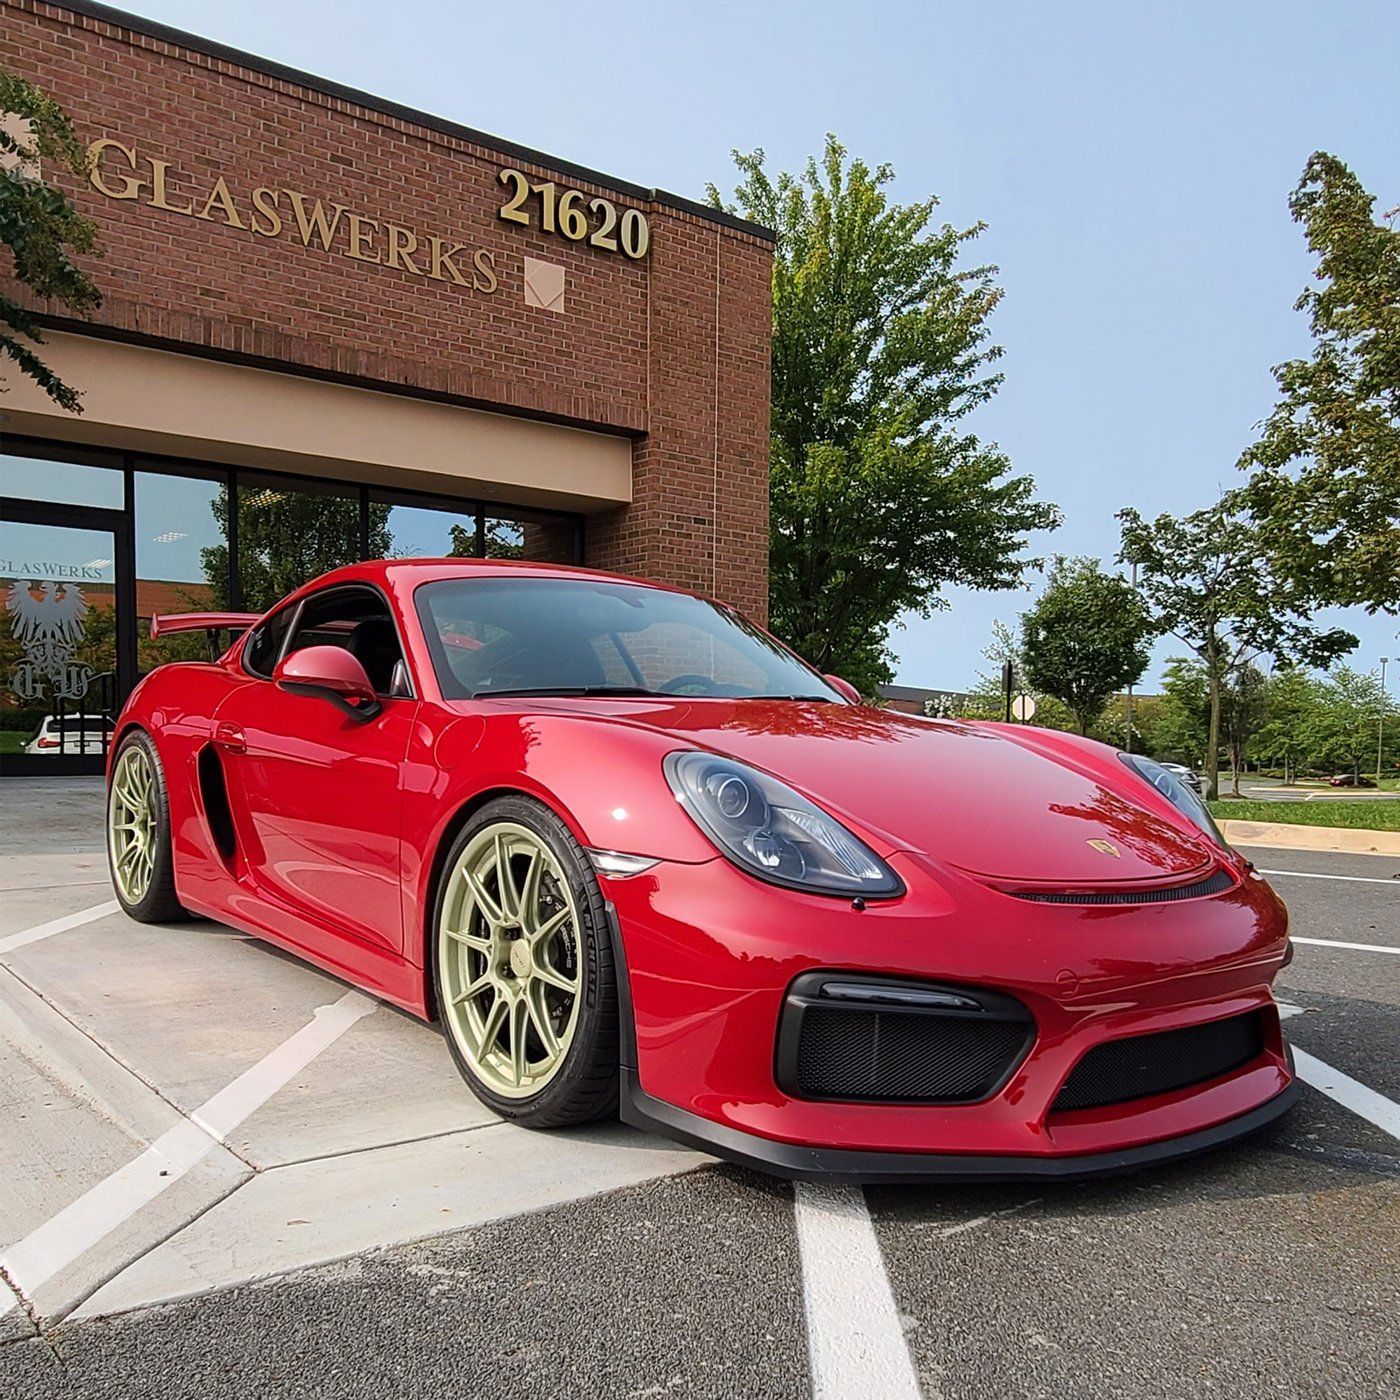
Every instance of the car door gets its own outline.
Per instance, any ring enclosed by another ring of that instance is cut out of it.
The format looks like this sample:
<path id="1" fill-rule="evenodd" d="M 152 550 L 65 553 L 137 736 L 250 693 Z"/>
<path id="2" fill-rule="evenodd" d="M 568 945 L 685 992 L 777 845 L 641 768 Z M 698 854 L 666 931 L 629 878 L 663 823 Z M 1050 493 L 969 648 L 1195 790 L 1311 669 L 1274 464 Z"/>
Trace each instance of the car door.
<path id="1" fill-rule="evenodd" d="M 417 707 L 394 618 L 384 596 L 368 585 L 343 585 L 305 597 L 290 617 L 273 618 L 266 637 L 250 636 L 244 665 L 256 681 L 231 694 L 215 714 L 214 739 L 223 756 L 232 811 L 249 878 L 266 901 L 311 922 L 318 941 L 348 938 L 398 953 L 402 947 L 400 816 L 405 757 Z M 383 705 L 372 719 L 354 718 L 322 698 L 285 692 L 271 681 L 272 668 L 284 655 L 310 645 L 342 645 L 360 657 Z M 302 942 L 305 932 L 292 927 L 288 935 Z"/>

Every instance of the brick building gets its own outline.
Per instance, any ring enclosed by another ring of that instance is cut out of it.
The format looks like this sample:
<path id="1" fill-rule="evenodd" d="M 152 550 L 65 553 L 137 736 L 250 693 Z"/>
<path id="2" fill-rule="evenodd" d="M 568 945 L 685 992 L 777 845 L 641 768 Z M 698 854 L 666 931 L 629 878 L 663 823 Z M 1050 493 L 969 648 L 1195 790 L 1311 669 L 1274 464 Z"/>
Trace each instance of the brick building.
<path id="1" fill-rule="evenodd" d="M 67 415 L 13 370 L 0 406 L 4 508 L 0 590 L 27 582 L 38 607 L 44 580 L 113 600 L 116 656 L 89 658 L 116 703 L 137 674 L 138 597 L 179 596 L 255 609 L 295 576 L 360 554 L 497 553 L 576 561 L 713 592 L 761 619 L 766 610 L 770 238 L 765 230 L 674 195 L 639 187 L 97 4 L 0 0 L 0 64 L 45 88 L 61 103 L 95 156 L 90 182 L 55 175 L 99 226 L 103 257 L 90 265 L 105 299 L 90 322 L 45 315 L 48 363 L 84 394 L 82 416 Z M 51 709 L 64 696 L 5 691 L 10 711 Z"/>

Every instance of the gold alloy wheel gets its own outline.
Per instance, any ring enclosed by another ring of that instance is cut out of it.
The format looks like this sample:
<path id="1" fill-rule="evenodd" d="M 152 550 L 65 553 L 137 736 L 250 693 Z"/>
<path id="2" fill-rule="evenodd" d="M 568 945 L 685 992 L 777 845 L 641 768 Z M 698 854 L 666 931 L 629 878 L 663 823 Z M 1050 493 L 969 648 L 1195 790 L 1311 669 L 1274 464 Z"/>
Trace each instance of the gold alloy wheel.
<path id="1" fill-rule="evenodd" d="M 442 1009 L 449 1030 L 484 1087 L 501 1097 L 522 1098 L 534 1095 L 554 1077 L 565 1062 L 577 1028 L 580 998 L 579 920 L 575 900 L 560 862 L 539 835 L 520 823 L 502 822 L 485 827 L 470 840 L 449 875 L 438 930 Z"/>
<path id="2" fill-rule="evenodd" d="M 130 905 L 138 905 L 144 900 L 150 888 L 154 867 L 157 836 L 157 796 L 153 766 L 145 749 L 138 743 L 132 743 L 117 758 L 109 798 L 108 821 L 108 841 L 113 874 L 123 900 Z"/>

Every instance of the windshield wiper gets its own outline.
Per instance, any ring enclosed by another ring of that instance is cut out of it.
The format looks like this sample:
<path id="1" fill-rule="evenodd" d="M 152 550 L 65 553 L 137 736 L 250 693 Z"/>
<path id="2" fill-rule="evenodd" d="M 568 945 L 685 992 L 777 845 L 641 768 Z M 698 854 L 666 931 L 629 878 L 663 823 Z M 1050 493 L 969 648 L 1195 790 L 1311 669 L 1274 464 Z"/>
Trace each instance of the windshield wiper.
<path id="1" fill-rule="evenodd" d="M 471 698 L 555 696 L 562 697 L 598 696 L 603 697 L 626 697 L 677 698 L 666 693 L 633 686 L 607 685 L 580 685 L 576 686 L 550 686 L 486 689 L 473 692 Z"/>
<path id="2" fill-rule="evenodd" d="M 761 694 L 743 698 L 762 700 L 804 701 L 823 703 L 835 703 L 829 696 L 812 694 Z"/>

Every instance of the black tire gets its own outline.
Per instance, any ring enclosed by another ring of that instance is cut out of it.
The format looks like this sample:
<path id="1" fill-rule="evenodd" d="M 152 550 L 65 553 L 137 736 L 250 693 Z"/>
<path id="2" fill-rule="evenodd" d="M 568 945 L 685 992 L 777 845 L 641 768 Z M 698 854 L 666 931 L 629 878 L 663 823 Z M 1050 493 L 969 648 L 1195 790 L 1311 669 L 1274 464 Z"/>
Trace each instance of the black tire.
<path id="1" fill-rule="evenodd" d="M 492 1091 L 475 1073 L 439 1005 L 439 1021 L 456 1066 L 474 1095 L 501 1117 L 526 1127 L 544 1129 L 584 1123 L 617 1114 L 619 1078 L 619 1011 L 613 951 L 604 901 L 589 858 L 566 825 L 546 806 L 524 795 L 496 798 L 474 813 L 458 834 L 448 854 L 431 913 L 430 952 L 435 989 L 444 987 L 441 959 L 445 941 L 440 927 L 450 875 L 467 845 L 483 828 L 507 821 L 525 826 L 550 848 L 569 881 L 578 914 L 578 945 L 581 970 L 579 1020 L 563 1064 L 534 1096 L 510 1099 Z"/>
<path id="2" fill-rule="evenodd" d="M 115 875 L 111 839 L 106 842 L 109 870 L 118 903 L 129 917 L 144 923 L 166 923 L 189 919 L 189 915 L 179 902 L 175 890 L 168 793 L 163 767 L 154 742 L 144 730 L 134 729 L 122 739 L 112 763 L 113 774 L 122 754 L 134 745 L 144 751 L 153 773 L 156 810 L 156 831 L 154 857 L 151 876 L 144 897 L 137 903 L 129 902 L 123 894 Z M 105 822 L 111 823 L 112 793 L 110 787 L 107 796 Z"/>

